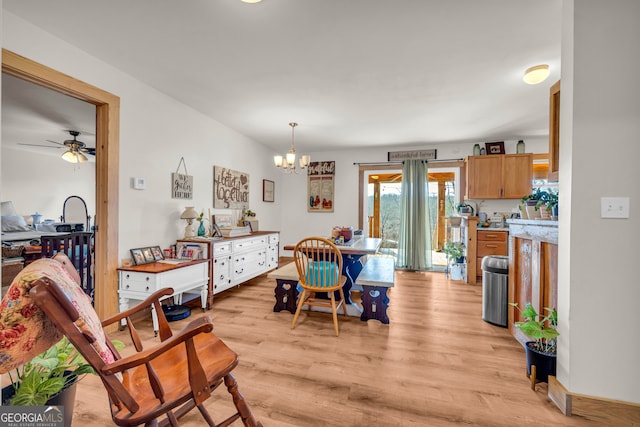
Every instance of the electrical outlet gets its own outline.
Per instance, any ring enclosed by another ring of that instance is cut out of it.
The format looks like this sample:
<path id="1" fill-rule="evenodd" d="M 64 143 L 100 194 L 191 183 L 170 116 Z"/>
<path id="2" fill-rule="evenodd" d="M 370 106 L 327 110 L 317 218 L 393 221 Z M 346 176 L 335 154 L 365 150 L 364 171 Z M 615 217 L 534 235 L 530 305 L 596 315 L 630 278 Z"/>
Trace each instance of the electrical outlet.
<path id="1" fill-rule="evenodd" d="M 629 207 L 630 201 L 629 197 L 601 197 L 601 218 L 629 218 Z"/>

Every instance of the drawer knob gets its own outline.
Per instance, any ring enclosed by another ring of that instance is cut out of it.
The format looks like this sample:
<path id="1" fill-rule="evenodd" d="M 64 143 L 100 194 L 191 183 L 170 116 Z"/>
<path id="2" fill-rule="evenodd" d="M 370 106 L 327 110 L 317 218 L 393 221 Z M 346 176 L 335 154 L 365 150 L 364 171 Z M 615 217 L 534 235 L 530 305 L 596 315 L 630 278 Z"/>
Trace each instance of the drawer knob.
<path id="1" fill-rule="evenodd" d="M 147 281 L 151 280 L 150 279 L 147 275 L 146 280 Z"/>
<path id="2" fill-rule="evenodd" d="M 130 285 L 126 285 L 126 289 L 129 289 L 130 287 Z"/>
<path id="3" fill-rule="evenodd" d="M 128 273 L 126 276 L 127 279 L 131 277 L 130 276 Z"/>
<path id="4" fill-rule="evenodd" d="M 148 291 L 149 291 L 149 287 L 147 286 L 145 290 Z"/>

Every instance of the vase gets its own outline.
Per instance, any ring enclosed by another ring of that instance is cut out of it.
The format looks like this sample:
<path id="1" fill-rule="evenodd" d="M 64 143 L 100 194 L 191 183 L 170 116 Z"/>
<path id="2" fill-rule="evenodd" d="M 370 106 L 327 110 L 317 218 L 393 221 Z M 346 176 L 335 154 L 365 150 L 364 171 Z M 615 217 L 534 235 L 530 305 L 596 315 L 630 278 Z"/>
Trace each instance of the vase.
<path id="1" fill-rule="evenodd" d="M 521 154 L 525 153 L 525 144 L 523 140 L 519 140 L 517 144 L 516 145 L 516 152 L 517 154 Z"/>
<path id="2" fill-rule="evenodd" d="M 197 235 L 200 236 L 205 236 L 206 232 L 204 225 L 204 221 L 200 221 L 199 224 L 198 230 L 197 231 Z"/>
<path id="3" fill-rule="evenodd" d="M 479 144 L 475 144 L 473 148 L 473 155 L 475 156 L 480 155 L 481 149 Z"/>

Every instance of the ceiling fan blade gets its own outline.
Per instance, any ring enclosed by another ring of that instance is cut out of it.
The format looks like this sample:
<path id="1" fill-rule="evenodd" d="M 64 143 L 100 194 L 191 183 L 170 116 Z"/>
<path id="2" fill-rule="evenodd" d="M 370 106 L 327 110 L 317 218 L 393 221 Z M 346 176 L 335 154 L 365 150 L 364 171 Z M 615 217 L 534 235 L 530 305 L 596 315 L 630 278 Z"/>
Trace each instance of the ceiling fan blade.
<path id="1" fill-rule="evenodd" d="M 56 141 L 50 140 L 45 140 L 48 142 L 63 146 L 64 146 L 64 144 Z"/>
<path id="2" fill-rule="evenodd" d="M 80 151 L 91 155 L 95 155 L 95 154 L 96 148 L 84 147 L 79 150 Z"/>
<path id="3" fill-rule="evenodd" d="M 44 145 L 38 144 L 32 144 L 22 143 L 18 143 L 18 145 L 31 146 L 43 147 L 47 148 L 51 148 L 55 149 L 64 148 L 62 147 L 56 147 Z"/>

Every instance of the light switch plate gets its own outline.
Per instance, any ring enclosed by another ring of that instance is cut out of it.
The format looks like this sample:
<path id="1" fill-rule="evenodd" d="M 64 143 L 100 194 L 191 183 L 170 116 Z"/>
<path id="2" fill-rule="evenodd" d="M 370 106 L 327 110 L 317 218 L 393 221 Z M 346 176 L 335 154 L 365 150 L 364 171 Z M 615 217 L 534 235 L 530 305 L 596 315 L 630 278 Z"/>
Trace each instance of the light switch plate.
<path id="1" fill-rule="evenodd" d="M 601 197 L 601 218 L 629 218 L 629 207 L 630 201 L 629 197 Z"/>

